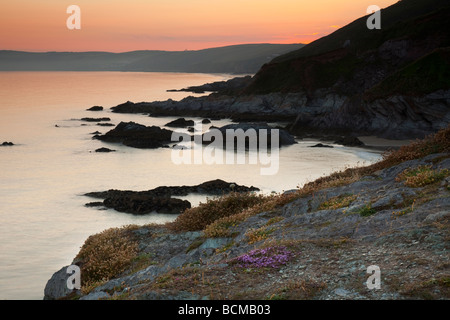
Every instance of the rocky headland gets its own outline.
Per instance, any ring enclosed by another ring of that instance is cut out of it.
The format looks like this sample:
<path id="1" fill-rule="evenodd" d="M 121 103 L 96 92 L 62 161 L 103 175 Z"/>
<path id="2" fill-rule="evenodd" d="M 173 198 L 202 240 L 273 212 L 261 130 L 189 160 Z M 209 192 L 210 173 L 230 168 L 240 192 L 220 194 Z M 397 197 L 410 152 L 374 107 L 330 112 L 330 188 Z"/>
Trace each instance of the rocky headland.
<path id="1" fill-rule="evenodd" d="M 338 134 L 348 136 L 374 135 L 382 138 L 395 139 L 421 138 L 446 127 L 450 120 L 450 39 L 448 34 L 450 6 L 439 0 L 404 0 L 382 10 L 383 26 L 382 30 L 368 30 L 366 24 L 367 17 L 363 17 L 329 35 L 311 43 L 297 50 L 278 57 L 267 63 L 252 77 L 242 77 L 219 83 L 183 89 L 183 91 L 203 92 L 212 91 L 211 95 L 199 97 L 188 97 L 179 101 L 171 100 L 139 103 L 127 102 L 112 108 L 113 113 L 141 113 L 153 116 L 194 116 L 212 118 L 229 118 L 236 122 L 248 122 L 257 121 L 272 122 L 283 121 L 289 123 L 288 132 L 299 136 L 308 135 Z"/>

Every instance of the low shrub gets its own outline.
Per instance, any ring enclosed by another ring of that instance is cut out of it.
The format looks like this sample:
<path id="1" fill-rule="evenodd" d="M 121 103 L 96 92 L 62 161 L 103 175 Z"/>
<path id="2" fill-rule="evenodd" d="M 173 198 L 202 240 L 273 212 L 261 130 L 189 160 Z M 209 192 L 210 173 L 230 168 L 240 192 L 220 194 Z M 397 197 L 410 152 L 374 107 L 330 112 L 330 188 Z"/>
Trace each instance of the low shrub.
<path id="1" fill-rule="evenodd" d="M 437 170 L 439 169 L 432 169 L 432 165 L 424 165 L 414 168 L 409 168 L 403 171 L 396 179 L 396 181 L 403 181 L 406 186 L 414 188 L 421 187 L 438 182 L 449 175 L 450 171 L 447 169 Z"/>
<path id="2" fill-rule="evenodd" d="M 335 210 L 340 208 L 347 207 L 354 201 L 355 201 L 357 197 L 356 195 L 348 194 L 345 194 L 334 197 L 333 197 L 326 201 L 321 204 L 318 208 L 318 210 L 324 210 L 328 209 Z"/>
<path id="3" fill-rule="evenodd" d="M 137 256 L 138 248 L 137 242 L 133 240 L 133 237 L 130 231 L 136 226 L 107 229 L 100 233 L 90 236 L 84 243 L 75 259 L 80 264 L 81 274 L 82 290 L 86 290 L 94 288 L 97 284 L 111 279 L 125 270 Z"/>
<path id="4" fill-rule="evenodd" d="M 186 210 L 177 217 L 174 222 L 167 224 L 169 228 L 175 231 L 195 231 L 202 230 L 210 224 L 219 219 L 237 214 L 248 208 L 259 204 L 265 200 L 263 195 L 259 195 L 252 193 L 243 193 L 233 192 L 218 198 L 208 199 L 206 203 L 201 203 L 197 206 Z"/>

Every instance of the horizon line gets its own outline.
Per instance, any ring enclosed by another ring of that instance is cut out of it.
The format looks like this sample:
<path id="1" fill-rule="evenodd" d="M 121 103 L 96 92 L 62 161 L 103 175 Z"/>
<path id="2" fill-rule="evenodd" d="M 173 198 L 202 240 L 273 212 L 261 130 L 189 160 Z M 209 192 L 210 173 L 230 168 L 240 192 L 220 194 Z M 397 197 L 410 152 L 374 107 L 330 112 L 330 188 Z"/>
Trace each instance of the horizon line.
<path id="1" fill-rule="evenodd" d="M 278 43 L 262 42 L 260 43 L 244 43 L 229 45 L 211 47 L 207 47 L 202 49 L 195 49 L 175 50 L 153 49 L 145 49 L 115 52 L 113 51 L 104 51 L 100 50 L 84 51 L 57 51 L 53 50 L 45 51 L 32 51 L 9 49 L 0 49 L 0 52 L 5 51 L 15 52 L 30 53 L 111 53 L 116 54 L 136 52 L 152 52 L 150 51 L 158 52 L 156 51 L 163 52 L 191 52 L 222 48 L 238 46 L 255 45 L 306 45 L 310 43 Z"/>

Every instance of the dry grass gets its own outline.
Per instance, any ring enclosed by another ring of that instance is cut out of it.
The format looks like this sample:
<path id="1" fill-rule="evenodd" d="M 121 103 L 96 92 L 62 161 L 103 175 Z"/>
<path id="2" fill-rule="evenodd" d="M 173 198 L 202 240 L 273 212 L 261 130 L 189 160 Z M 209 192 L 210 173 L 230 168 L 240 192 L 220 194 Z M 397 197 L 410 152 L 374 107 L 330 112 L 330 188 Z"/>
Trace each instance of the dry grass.
<path id="1" fill-rule="evenodd" d="M 120 228 L 114 228 L 108 229 L 98 234 L 90 236 L 85 242 L 75 259 L 80 264 L 82 287 L 82 291 L 87 292 L 101 283 L 110 279 L 124 271 L 130 265 L 137 255 L 138 249 L 137 243 L 133 238 L 131 231 L 137 228 L 137 226 L 128 226 Z"/>
<path id="2" fill-rule="evenodd" d="M 279 289 L 273 294 L 269 298 L 269 300 L 305 300 L 312 299 L 327 287 L 325 282 L 320 282 L 315 280 L 307 279 L 303 279 L 301 280 L 292 280 Z"/>
<path id="3" fill-rule="evenodd" d="M 348 194 L 344 194 L 329 199 L 321 204 L 318 208 L 318 210 L 335 210 L 340 208 L 347 207 L 354 201 L 355 201 L 357 197 L 356 195 Z"/>
<path id="4" fill-rule="evenodd" d="M 444 178 L 450 175 L 450 171 L 448 169 L 436 170 L 432 169 L 432 165 L 426 165 L 424 166 L 420 166 L 416 168 L 409 168 L 403 171 L 396 179 L 396 181 L 403 181 L 406 186 L 414 188 L 421 187 L 441 181 Z"/>
<path id="5" fill-rule="evenodd" d="M 251 193 L 244 193 L 232 192 L 232 193 L 213 199 L 207 199 L 207 203 L 201 203 L 197 206 L 186 210 L 181 214 L 177 218 L 174 222 L 167 224 L 167 227 L 172 230 L 178 232 L 203 230 L 206 227 L 218 219 L 230 216 L 239 213 L 248 208 L 259 204 L 264 201 L 264 196 Z"/>

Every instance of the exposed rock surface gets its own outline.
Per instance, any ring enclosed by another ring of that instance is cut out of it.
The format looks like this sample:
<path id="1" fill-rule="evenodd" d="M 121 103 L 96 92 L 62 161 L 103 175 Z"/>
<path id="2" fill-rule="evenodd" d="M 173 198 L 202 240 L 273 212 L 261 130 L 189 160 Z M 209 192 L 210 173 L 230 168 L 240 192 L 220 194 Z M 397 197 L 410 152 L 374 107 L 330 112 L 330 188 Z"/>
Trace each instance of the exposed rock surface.
<path id="1" fill-rule="evenodd" d="M 13 146 L 14 144 L 15 143 L 5 141 L 5 142 L 2 143 L 1 146 Z"/>

